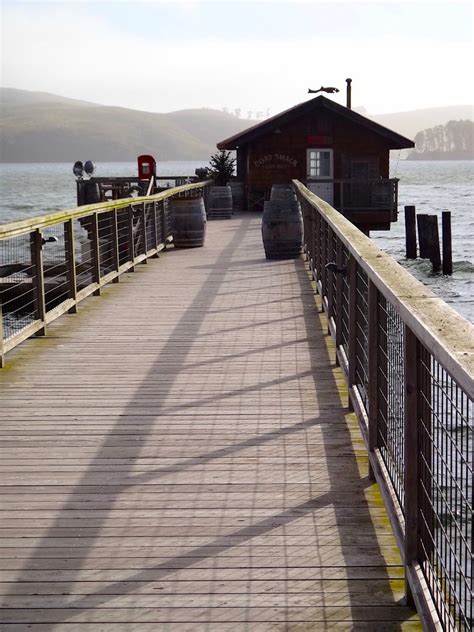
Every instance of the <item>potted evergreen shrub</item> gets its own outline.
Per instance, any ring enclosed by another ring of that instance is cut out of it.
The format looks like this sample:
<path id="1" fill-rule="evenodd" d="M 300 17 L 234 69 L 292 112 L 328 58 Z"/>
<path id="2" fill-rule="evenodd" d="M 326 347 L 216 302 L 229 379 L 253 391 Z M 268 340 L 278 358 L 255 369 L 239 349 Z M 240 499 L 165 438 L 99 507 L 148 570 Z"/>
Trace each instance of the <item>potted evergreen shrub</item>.
<path id="1" fill-rule="evenodd" d="M 226 186 L 229 180 L 234 173 L 236 159 L 231 157 L 231 153 L 224 150 L 220 150 L 210 157 L 209 175 L 214 179 L 216 186 Z"/>

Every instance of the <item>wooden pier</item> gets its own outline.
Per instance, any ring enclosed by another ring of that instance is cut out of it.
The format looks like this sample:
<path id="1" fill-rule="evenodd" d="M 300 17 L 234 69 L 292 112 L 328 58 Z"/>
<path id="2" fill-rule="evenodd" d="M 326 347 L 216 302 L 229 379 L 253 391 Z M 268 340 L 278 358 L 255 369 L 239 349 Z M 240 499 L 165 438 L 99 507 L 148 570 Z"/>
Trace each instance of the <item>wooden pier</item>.
<path id="1" fill-rule="evenodd" d="M 420 630 L 421 624 L 413 609 L 403 605 L 404 569 L 377 484 L 368 479 L 368 458 L 356 416 L 347 409 L 347 391 L 341 370 L 335 366 L 335 351 L 303 260 L 267 262 L 261 244 L 259 215 L 244 214 L 229 221 L 209 223 L 205 249 L 174 250 L 122 277 L 122 281 L 83 303 L 77 315 L 65 315 L 49 327 L 47 337 L 31 339 L 12 352 L 0 377 L 2 420 L 1 507 L 1 552 L 2 630 L 128 631 L 353 630 Z"/>

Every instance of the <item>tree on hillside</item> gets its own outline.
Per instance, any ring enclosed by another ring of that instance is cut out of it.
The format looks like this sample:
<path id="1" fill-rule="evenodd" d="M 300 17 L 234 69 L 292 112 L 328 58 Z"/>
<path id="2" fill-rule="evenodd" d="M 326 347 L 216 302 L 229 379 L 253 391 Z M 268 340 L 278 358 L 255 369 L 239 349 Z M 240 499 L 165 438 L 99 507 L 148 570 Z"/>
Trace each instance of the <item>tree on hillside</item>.
<path id="1" fill-rule="evenodd" d="M 461 156 L 472 156 L 474 148 L 474 122 L 470 120 L 451 120 L 445 125 L 439 125 L 419 132 L 415 137 L 415 154 L 435 154 L 448 153 Z"/>

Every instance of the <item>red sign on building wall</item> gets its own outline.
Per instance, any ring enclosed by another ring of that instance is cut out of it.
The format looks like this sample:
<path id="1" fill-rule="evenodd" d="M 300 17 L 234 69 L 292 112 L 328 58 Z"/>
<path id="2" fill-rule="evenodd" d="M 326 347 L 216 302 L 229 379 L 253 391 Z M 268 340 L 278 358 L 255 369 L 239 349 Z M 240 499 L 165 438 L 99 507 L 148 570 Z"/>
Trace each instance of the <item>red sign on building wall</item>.
<path id="1" fill-rule="evenodd" d="M 331 136 L 323 135 L 309 135 L 307 138 L 307 142 L 308 146 L 328 146 L 332 144 L 333 140 Z"/>

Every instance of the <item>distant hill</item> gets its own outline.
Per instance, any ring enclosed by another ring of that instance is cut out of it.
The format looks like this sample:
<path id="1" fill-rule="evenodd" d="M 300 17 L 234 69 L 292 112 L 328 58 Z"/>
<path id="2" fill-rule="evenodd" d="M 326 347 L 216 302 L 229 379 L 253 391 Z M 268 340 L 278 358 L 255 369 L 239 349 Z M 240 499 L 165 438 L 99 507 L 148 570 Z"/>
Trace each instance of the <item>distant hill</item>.
<path id="1" fill-rule="evenodd" d="M 10 88 L 0 88 L 0 162 L 65 162 L 88 158 L 98 161 L 132 161 L 141 153 L 151 153 L 161 160 L 207 160 L 216 150 L 216 143 L 255 124 L 255 120 L 240 119 L 233 115 L 212 109 L 190 109 L 167 113 L 155 113 L 101 105 L 42 92 L 35 92 Z M 379 115 L 371 115 L 361 109 L 361 113 L 411 139 L 421 130 L 456 119 L 473 119 L 472 106 L 453 106 Z"/>
<path id="2" fill-rule="evenodd" d="M 0 88 L 1 119 L 0 124 L 0 162 L 58 162 L 89 158 L 98 161 L 132 161 L 140 154 L 151 153 L 161 160 L 209 159 L 210 155 L 216 151 L 216 143 L 223 138 L 230 136 L 248 127 L 253 122 L 211 109 L 184 110 L 166 114 L 145 112 L 117 107 L 104 106 L 44 93 L 38 93 L 7 88 Z"/>
<path id="3" fill-rule="evenodd" d="M 4 87 L 0 87 L 0 107 L 7 105 L 29 105 L 41 103 L 58 103 L 82 106 L 97 106 L 98 104 L 94 103 L 61 96 L 45 92 L 37 92 Z"/>

